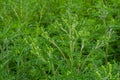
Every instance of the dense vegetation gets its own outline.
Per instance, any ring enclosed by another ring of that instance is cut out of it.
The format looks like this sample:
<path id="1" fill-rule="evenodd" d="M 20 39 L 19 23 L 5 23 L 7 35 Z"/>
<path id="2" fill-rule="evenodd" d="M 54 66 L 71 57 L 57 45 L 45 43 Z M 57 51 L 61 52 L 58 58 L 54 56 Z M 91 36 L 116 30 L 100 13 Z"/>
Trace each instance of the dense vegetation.
<path id="1" fill-rule="evenodd" d="M 0 0 L 0 80 L 120 80 L 120 0 Z"/>

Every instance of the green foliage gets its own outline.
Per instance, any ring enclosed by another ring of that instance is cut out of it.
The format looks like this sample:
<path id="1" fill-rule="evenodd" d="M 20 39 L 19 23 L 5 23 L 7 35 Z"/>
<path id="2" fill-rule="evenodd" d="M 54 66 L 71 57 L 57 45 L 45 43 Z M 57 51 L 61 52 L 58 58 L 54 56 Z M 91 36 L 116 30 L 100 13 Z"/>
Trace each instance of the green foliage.
<path id="1" fill-rule="evenodd" d="M 98 75 L 98 80 L 119 80 L 119 76 L 120 74 L 119 73 L 115 74 L 115 71 L 110 63 L 109 62 L 105 68 L 105 66 L 101 66 L 101 70 L 100 68 L 99 71 L 96 71 L 97 77 Z M 113 75 L 114 75 L 114 76 L 113 77 Z"/>
<path id="2" fill-rule="evenodd" d="M 119 60 L 120 62 L 120 45 L 119 47 L 120 41 L 120 23 L 119 25 L 120 19 L 120 0 L 62 0 L 22 0 L 0 0 L 0 80 L 119 80 L 120 78 L 120 68 L 119 70 L 120 65 Z"/>

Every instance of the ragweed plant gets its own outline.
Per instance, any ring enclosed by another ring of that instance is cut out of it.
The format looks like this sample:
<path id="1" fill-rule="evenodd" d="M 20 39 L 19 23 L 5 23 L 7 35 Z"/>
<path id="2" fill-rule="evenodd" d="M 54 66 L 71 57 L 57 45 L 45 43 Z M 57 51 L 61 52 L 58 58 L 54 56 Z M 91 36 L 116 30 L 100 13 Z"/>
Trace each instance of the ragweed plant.
<path id="1" fill-rule="evenodd" d="M 120 77 L 120 73 L 114 73 L 113 70 L 114 70 L 112 64 L 108 63 L 107 64 L 106 66 L 101 66 L 99 70 L 97 72 L 96 70 L 97 79 L 100 80 L 119 80 L 120 79 L 119 75 Z"/>
<path id="2" fill-rule="evenodd" d="M 20 0 L 0 0 L 0 76 L 0 80 L 62 80 L 60 79 L 67 80 L 88 80 L 111 79 L 115 80 L 119 79 L 119 64 L 120 59 L 119 57 L 120 49 L 119 51 L 120 45 L 119 47 L 120 41 L 120 23 L 119 25 L 120 19 L 120 5 L 120 1 L 118 0 L 60 0 Z M 114 65 L 111 61 L 115 61 Z"/>

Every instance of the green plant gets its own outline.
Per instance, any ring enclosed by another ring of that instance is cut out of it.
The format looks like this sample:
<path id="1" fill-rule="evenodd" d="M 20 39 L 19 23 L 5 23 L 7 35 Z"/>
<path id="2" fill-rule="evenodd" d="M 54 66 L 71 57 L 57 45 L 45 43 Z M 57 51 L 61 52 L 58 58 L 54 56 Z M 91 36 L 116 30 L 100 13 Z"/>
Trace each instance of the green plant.
<path id="1" fill-rule="evenodd" d="M 119 65 L 119 44 L 120 34 L 119 36 L 120 26 L 119 21 L 120 9 L 119 11 L 120 5 L 119 0 L 79 0 L 28 0 L 0 0 L 0 76 L 0 80 L 42 80 L 40 79 L 47 80 L 79 80 L 114 79 L 119 79 Z M 111 61 L 115 61 L 114 63 Z"/>
<path id="2" fill-rule="evenodd" d="M 119 76 L 120 74 L 118 73 L 113 72 L 114 70 L 112 64 L 108 63 L 107 64 L 105 68 L 105 66 L 101 66 L 100 69 L 101 70 L 96 71 L 96 73 L 98 77 L 97 79 L 100 80 L 119 80 L 120 79 Z"/>

